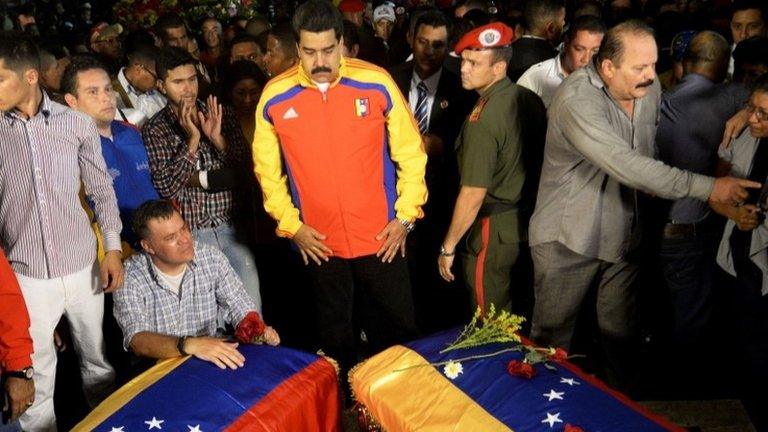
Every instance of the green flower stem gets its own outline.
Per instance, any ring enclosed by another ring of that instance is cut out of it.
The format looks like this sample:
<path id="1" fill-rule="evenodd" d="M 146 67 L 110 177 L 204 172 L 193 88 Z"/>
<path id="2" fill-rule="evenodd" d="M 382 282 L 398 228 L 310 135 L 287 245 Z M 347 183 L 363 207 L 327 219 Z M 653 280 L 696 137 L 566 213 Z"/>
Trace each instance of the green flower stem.
<path id="1" fill-rule="evenodd" d="M 516 351 L 521 351 L 521 346 L 516 346 L 501 350 L 491 353 L 479 355 L 475 355 L 461 358 L 458 359 L 426 364 L 414 365 L 392 371 L 395 372 L 401 372 L 410 369 L 429 366 L 442 366 L 452 362 L 461 362 L 481 359 L 496 356 L 507 352 Z"/>

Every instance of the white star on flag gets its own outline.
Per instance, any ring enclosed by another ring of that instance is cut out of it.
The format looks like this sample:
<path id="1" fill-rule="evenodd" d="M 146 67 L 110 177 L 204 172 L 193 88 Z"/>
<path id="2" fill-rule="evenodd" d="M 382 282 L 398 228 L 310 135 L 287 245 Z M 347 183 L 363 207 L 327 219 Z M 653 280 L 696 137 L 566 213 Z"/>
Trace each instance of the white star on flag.
<path id="1" fill-rule="evenodd" d="M 148 425 L 148 430 L 151 430 L 155 428 L 159 429 L 163 429 L 162 428 L 161 424 L 164 423 L 164 420 L 160 420 L 156 419 L 156 417 L 152 416 L 154 417 L 150 420 L 146 421 L 143 422 Z"/>
<path id="2" fill-rule="evenodd" d="M 195 426 L 194 427 L 189 425 L 186 426 L 190 429 L 189 430 L 188 432 L 203 432 L 200 428 L 199 424 Z"/>
<path id="3" fill-rule="evenodd" d="M 124 426 L 120 426 L 122 427 L 112 427 L 110 431 L 111 432 L 123 432 Z"/>
<path id="4" fill-rule="evenodd" d="M 550 428 L 552 428 L 553 427 L 555 423 L 562 423 L 563 421 L 559 418 L 560 414 L 561 413 L 556 413 L 553 415 L 549 413 L 547 413 L 547 418 L 541 421 L 541 423 L 549 423 Z"/>
<path id="5" fill-rule="evenodd" d="M 549 393 L 547 393 L 543 394 L 543 396 L 548 398 L 550 402 L 555 399 L 563 400 L 563 396 L 565 392 L 557 392 L 553 389 L 551 389 Z"/>
<path id="6" fill-rule="evenodd" d="M 569 385 L 570 386 L 576 385 L 580 385 L 580 382 L 573 380 L 575 379 L 569 378 L 561 378 L 560 383 L 564 383 Z"/>

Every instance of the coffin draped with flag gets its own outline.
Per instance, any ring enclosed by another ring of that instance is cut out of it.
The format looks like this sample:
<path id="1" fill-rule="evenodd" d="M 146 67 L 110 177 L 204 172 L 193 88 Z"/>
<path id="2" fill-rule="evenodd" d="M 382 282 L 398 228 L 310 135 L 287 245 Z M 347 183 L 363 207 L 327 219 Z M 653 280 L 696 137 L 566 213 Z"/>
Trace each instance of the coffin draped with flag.
<path id="1" fill-rule="evenodd" d="M 684 430 L 649 412 L 567 362 L 553 363 L 555 370 L 549 370 L 541 364 L 534 365 L 537 374 L 531 379 L 511 375 L 506 371 L 510 360 L 523 360 L 523 353 L 512 351 L 482 359 L 461 362 L 460 374 L 453 368 L 449 371 L 452 379 L 443 374 L 443 367 L 430 364 L 472 356 L 493 353 L 511 345 L 493 344 L 439 354 L 459 335 L 457 329 L 411 343 L 392 347 L 371 358 L 351 371 L 350 380 L 355 397 L 386 432 L 413 431 L 561 431 L 565 430 L 643 432 Z"/>
<path id="2" fill-rule="evenodd" d="M 96 431 L 119 432 L 158 430 L 168 430 L 190 432 L 237 431 L 339 431 L 338 379 L 334 365 L 320 356 L 291 349 L 258 345 L 241 345 L 239 349 L 246 359 L 245 366 L 236 370 L 222 370 L 211 363 L 191 357 L 164 360 L 124 386 L 101 404 L 85 419 L 75 427 L 75 431 Z"/>

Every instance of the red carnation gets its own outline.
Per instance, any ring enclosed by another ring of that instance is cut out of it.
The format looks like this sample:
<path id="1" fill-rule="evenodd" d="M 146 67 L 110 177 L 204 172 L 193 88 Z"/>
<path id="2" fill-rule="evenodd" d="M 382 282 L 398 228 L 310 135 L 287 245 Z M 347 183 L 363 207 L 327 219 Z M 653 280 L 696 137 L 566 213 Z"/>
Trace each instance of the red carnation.
<path id="1" fill-rule="evenodd" d="M 570 424 L 566 424 L 564 430 L 564 432 L 583 432 L 585 431 L 581 428 L 577 426 L 574 426 Z"/>
<path id="2" fill-rule="evenodd" d="M 252 343 L 256 339 L 260 338 L 265 333 L 265 325 L 260 316 L 257 312 L 251 310 L 238 325 L 235 334 L 236 338 L 243 343 Z"/>
<path id="3" fill-rule="evenodd" d="M 556 348 L 554 352 L 551 357 L 556 361 L 563 362 L 561 361 L 566 361 L 568 358 L 568 352 L 561 348 Z"/>
<path id="4" fill-rule="evenodd" d="M 533 378 L 535 374 L 535 370 L 531 364 L 519 361 L 520 360 L 513 360 L 508 363 L 507 370 L 511 375 L 516 376 L 522 377 L 528 379 Z"/>

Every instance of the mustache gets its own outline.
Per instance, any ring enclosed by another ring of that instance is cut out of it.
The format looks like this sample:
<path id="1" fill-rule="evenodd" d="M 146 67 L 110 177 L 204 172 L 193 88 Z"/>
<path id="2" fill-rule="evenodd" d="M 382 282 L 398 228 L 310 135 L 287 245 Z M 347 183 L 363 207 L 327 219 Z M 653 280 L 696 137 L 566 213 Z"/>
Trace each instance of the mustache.
<path id="1" fill-rule="evenodd" d="M 641 83 L 636 86 L 638 88 L 642 88 L 651 86 L 654 82 L 654 81 L 655 80 L 651 79 Z"/>
<path id="2" fill-rule="evenodd" d="M 311 70 L 311 74 L 324 73 L 322 72 L 328 73 L 332 73 L 332 71 L 330 68 L 321 66 L 319 67 L 317 67 Z"/>

